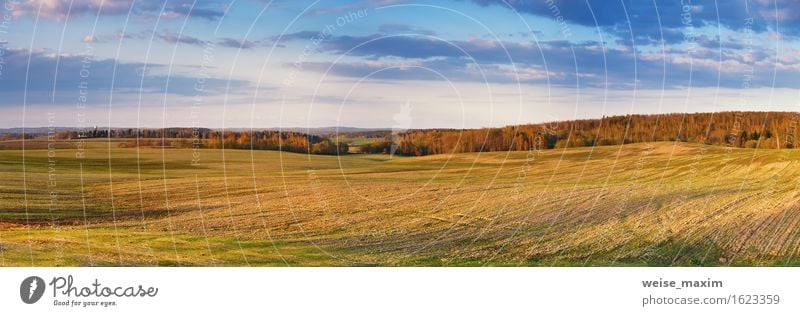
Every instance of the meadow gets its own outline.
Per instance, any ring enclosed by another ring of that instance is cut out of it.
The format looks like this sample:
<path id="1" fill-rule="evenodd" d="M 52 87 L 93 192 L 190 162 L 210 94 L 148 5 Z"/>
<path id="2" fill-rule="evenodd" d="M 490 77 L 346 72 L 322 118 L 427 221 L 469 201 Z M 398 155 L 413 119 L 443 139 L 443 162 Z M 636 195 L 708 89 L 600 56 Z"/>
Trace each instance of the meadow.
<path id="1" fill-rule="evenodd" d="M 591 266 L 797 266 L 800 246 L 800 173 L 796 149 L 748 149 L 675 142 L 639 143 L 626 145 L 543 150 L 447 154 L 416 157 L 377 155 L 324 156 L 272 151 L 119 147 L 120 140 L 94 139 L 78 148 L 76 141 L 62 141 L 51 151 L 43 140 L 26 141 L 26 149 L 0 149 L 0 266 Z"/>

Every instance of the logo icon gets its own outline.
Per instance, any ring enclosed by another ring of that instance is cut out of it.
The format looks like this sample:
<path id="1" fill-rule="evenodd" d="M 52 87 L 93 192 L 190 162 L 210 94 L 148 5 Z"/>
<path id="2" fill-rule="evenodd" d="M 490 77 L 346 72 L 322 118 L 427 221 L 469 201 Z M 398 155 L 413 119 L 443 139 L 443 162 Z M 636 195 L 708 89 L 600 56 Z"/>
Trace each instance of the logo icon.
<path id="1" fill-rule="evenodd" d="M 20 296 L 23 302 L 27 304 L 33 304 L 37 302 L 43 296 L 45 289 L 45 284 L 43 279 L 37 276 L 30 276 L 22 281 L 20 288 Z"/>

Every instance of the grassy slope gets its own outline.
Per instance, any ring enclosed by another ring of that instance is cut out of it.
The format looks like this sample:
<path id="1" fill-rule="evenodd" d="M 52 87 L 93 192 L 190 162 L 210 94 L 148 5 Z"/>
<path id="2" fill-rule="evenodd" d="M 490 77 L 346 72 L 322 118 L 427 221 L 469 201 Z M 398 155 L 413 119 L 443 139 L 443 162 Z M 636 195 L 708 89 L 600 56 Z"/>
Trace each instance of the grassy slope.
<path id="1" fill-rule="evenodd" d="M 361 155 L 341 157 L 304 155 L 278 152 L 230 150 L 224 152 L 217 150 L 200 150 L 200 166 L 191 166 L 192 149 L 117 148 L 104 142 L 89 142 L 84 160 L 75 159 L 76 148 L 56 150 L 55 186 L 48 186 L 47 150 L 26 150 L 23 174 L 21 150 L 0 150 L 0 255 L 4 265 L 504 265 L 799 265 L 800 224 L 797 156 L 794 151 L 731 149 L 690 144 L 662 143 L 546 151 L 444 155 L 414 158 Z M 58 194 L 51 210 L 51 192 Z"/>

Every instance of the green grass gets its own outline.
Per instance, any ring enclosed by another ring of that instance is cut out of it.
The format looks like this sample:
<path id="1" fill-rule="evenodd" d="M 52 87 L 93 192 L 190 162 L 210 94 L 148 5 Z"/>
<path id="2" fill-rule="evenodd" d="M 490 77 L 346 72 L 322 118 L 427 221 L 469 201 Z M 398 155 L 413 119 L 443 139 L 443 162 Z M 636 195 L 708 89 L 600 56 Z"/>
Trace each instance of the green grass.
<path id="1" fill-rule="evenodd" d="M 62 143 L 50 162 L 47 149 L 32 149 L 23 151 L 0 149 L 0 264 L 7 266 L 114 266 L 118 265 L 275 266 L 410 266 L 719 266 L 798 266 L 800 228 L 797 152 L 789 150 L 730 149 L 691 144 L 660 143 L 531 152 L 501 152 L 393 158 L 383 155 L 318 156 L 266 151 L 121 148 L 103 141 L 88 141 L 82 159 L 76 159 L 76 144 Z"/>
<path id="2" fill-rule="evenodd" d="M 371 143 L 384 141 L 387 140 L 383 137 L 333 137 L 333 139 L 347 144 L 353 146 L 358 146 Z"/>

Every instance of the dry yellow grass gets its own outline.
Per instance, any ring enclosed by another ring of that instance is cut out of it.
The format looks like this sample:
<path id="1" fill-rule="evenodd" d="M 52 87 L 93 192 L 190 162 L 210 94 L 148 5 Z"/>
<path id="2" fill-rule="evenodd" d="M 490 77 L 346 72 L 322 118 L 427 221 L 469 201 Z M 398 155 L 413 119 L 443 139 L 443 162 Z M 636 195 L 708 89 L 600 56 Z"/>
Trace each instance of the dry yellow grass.
<path id="1" fill-rule="evenodd" d="M 661 143 L 532 152 L 504 152 L 446 155 L 412 158 L 374 155 L 318 156 L 262 151 L 200 150 L 200 165 L 192 166 L 192 149 L 118 148 L 103 142 L 91 142 L 84 159 L 75 159 L 75 149 L 57 149 L 55 166 L 48 164 L 46 150 L 26 150 L 24 174 L 21 150 L 0 150 L 0 215 L 4 223 L 0 234 L 3 265 L 605 265 L 797 265 L 800 225 L 797 155 L 791 150 L 749 150 L 686 144 Z M 57 185 L 47 185 L 52 166 Z M 52 192 L 58 195 L 51 211 Z"/>

